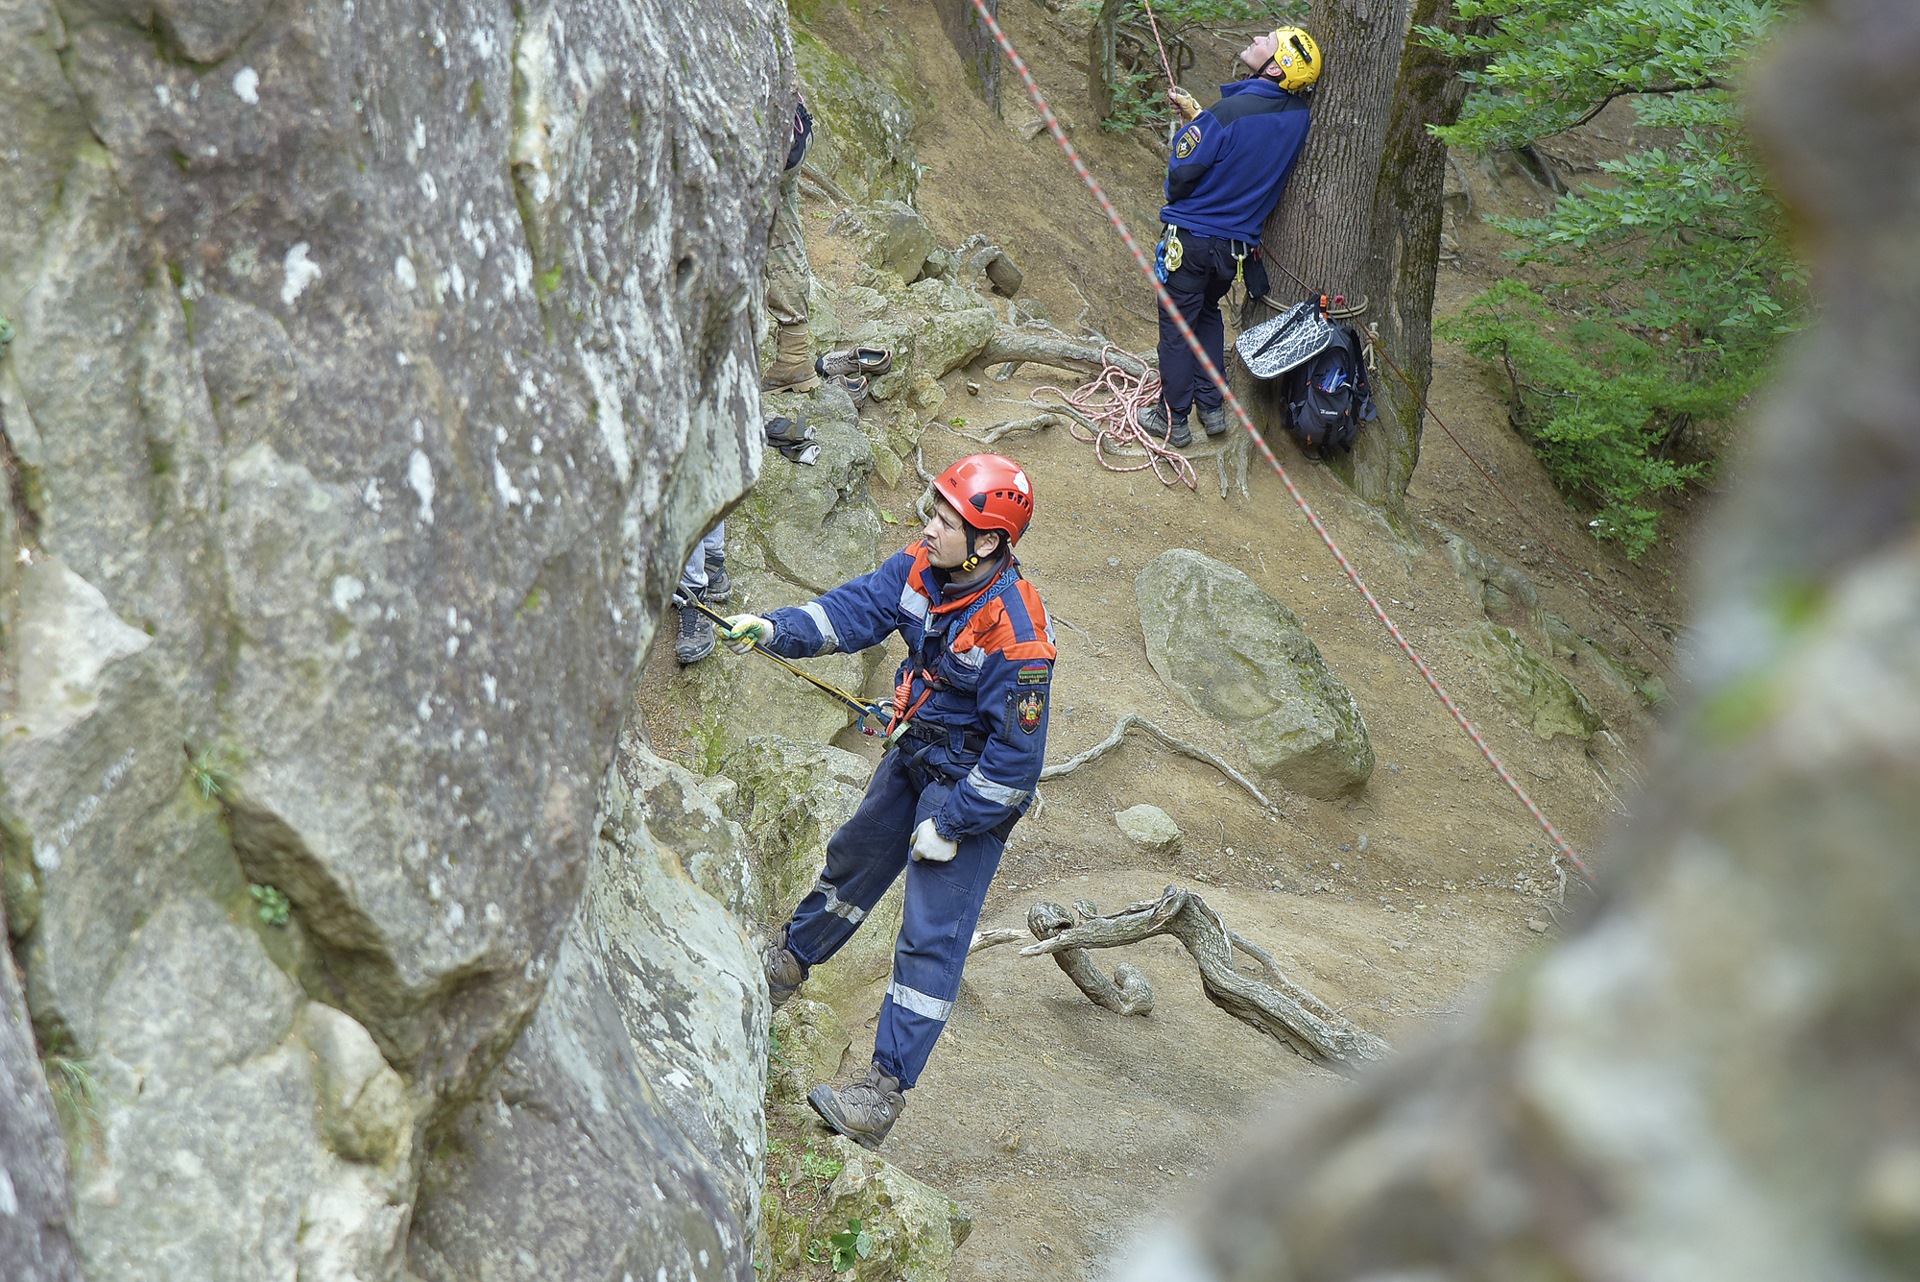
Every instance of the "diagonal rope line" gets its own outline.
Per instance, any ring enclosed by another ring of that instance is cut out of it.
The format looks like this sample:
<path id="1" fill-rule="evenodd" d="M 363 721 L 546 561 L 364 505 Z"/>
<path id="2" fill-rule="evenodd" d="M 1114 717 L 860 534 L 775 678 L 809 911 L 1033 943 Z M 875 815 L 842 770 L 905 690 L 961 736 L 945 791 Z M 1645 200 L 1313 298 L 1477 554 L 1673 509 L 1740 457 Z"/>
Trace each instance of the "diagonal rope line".
<path id="1" fill-rule="evenodd" d="M 982 0 L 971 0 L 972 6 L 1020 78 L 1048 130 L 1112 224 L 1154 292 L 1163 313 L 1171 320 L 1251 441 L 1278 476 L 1294 502 L 1387 631 L 1501 779 L 1584 881 L 1593 881 L 1586 864 L 1488 746 L 1479 730 L 1455 703 L 1355 569 L 1256 428 L 1240 402 L 1153 271 L 1152 265 L 1110 200 L 1064 132 L 1029 69 Z"/>

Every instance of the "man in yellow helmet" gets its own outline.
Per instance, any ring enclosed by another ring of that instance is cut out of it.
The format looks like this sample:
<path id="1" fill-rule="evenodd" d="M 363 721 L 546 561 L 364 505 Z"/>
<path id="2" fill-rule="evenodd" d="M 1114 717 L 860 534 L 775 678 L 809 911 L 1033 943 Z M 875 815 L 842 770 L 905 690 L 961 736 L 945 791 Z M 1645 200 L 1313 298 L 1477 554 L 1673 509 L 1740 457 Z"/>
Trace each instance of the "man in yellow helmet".
<path id="1" fill-rule="evenodd" d="M 1224 325 L 1218 303 L 1243 274 L 1250 298 L 1265 294 L 1269 285 L 1259 246 L 1262 227 L 1281 197 L 1288 176 L 1306 138 L 1310 122 L 1307 95 L 1322 73 L 1323 57 L 1313 38 L 1300 28 L 1283 27 L 1254 39 L 1240 57 L 1252 74 L 1222 88 L 1220 101 L 1207 111 L 1177 86 L 1169 95 L 1188 123 L 1175 134 L 1166 183 L 1167 202 L 1160 214 L 1166 229 L 1157 251 L 1162 282 L 1218 370 L 1224 371 Z M 1136 413 L 1141 428 L 1178 448 L 1192 443 L 1187 417 L 1195 406 L 1208 436 L 1224 435 L 1228 424 L 1220 390 L 1206 375 L 1172 320 L 1160 315 L 1159 368 L 1162 387 L 1159 402 Z"/>

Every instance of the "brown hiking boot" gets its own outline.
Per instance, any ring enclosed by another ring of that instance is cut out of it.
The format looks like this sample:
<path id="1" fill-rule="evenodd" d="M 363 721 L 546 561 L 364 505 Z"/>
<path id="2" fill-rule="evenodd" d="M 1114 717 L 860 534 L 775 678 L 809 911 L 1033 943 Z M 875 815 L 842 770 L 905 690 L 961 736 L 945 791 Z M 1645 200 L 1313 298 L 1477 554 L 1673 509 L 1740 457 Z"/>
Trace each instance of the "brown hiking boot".
<path id="1" fill-rule="evenodd" d="M 762 388 L 769 392 L 810 390 L 818 386 L 821 380 L 814 367 L 807 327 L 803 324 L 778 325 L 775 358 L 763 375 Z"/>
<path id="2" fill-rule="evenodd" d="M 769 942 L 763 950 L 763 965 L 774 1010 L 778 1010 L 793 997 L 806 978 L 805 967 L 786 946 L 786 937 L 784 929 L 778 938 Z"/>
<path id="3" fill-rule="evenodd" d="M 831 1129 L 870 1150 L 877 1149 L 904 1110 L 904 1096 L 896 1079 L 886 1074 L 876 1064 L 870 1066 L 865 1075 L 838 1091 L 825 1084 L 818 1085 L 808 1094 L 808 1103 Z"/>

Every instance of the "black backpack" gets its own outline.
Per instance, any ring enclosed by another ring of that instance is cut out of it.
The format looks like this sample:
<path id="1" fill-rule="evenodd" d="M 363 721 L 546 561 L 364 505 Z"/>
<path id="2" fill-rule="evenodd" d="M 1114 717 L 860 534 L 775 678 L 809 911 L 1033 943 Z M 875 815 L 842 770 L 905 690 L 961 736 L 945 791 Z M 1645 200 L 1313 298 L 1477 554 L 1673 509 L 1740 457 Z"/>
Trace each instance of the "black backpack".
<path id="1" fill-rule="evenodd" d="M 1370 390 L 1362 337 L 1350 326 L 1333 321 L 1331 341 L 1322 351 L 1282 375 L 1281 389 L 1288 426 L 1304 445 L 1317 448 L 1323 456 L 1335 449 L 1349 451 L 1361 424 L 1377 417 Z"/>

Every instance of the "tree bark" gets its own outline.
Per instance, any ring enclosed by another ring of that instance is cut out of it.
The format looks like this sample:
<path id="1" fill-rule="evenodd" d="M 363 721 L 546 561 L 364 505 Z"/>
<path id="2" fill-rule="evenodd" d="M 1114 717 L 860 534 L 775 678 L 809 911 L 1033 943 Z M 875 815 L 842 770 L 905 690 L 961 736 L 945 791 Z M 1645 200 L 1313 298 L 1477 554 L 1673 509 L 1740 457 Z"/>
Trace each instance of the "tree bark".
<path id="1" fill-rule="evenodd" d="M 1909 0 L 1854 0 L 1817 6 L 1766 64 L 1751 99 L 1828 308 L 1750 430 L 1740 483 L 1719 506 L 1699 569 L 1688 688 L 1633 821 L 1614 841 L 1593 915 L 1564 942 L 1498 982 L 1479 1017 L 1332 1104 L 1299 1116 L 1224 1168 L 1206 1198 L 1121 1277 L 1306 1282 L 1359 1278 L 1684 1278 L 1715 1282 L 1868 1282 L 1920 1275 L 1920 686 L 1920 214 L 1920 18 Z"/>
<path id="2" fill-rule="evenodd" d="M 943 28 L 961 58 L 971 84 L 998 116 L 1001 111 L 999 94 L 1001 67 L 1001 55 L 985 25 L 980 19 L 970 0 L 935 0 L 935 9 L 941 19 Z M 998 0 L 985 0 L 985 8 L 998 20 Z"/>
<path id="3" fill-rule="evenodd" d="M 1312 130 L 1286 193 L 1263 233 L 1276 305 L 1286 305 L 1313 291 L 1369 299 L 1369 310 L 1349 323 L 1375 331 L 1387 355 L 1372 384 L 1380 417 L 1361 431 L 1352 453 L 1332 465 L 1360 495 L 1376 503 L 1397 503 L 1410 481 L 1418 456 L 1421 422 L 1420 404 L 1431 377 L 1431 318 L 1441 229 L 1446 150 L 1429 128 L 1456 120 L 1465 94 L 1453 62 L 1408 38 L 1411 24 L 1449 25 L 1449 0 L 1316 0 L 1308 26 L 1322 45 L 1328 69 L 1316 89 Z M 1257 384 L 1235 368 L 1261 427 L 1271 434 L 1284 426 L 1276 384 Z M 1272 314 L 1272 309 L 1255 308 L 1248 323 Z"/>

